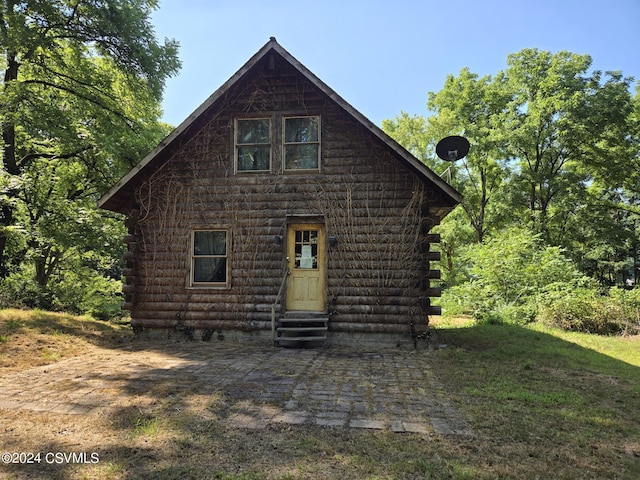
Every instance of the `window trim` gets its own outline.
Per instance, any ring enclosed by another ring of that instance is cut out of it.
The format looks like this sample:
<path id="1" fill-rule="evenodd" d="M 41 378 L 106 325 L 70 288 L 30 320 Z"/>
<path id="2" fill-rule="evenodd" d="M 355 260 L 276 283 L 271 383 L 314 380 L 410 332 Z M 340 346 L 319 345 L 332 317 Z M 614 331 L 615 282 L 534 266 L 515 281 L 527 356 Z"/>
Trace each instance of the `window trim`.
<path id="1" fill-rule="evenodd" d="M 190 236 L 189 269 L 188 288 L 229 288 L 230 284 L 230 257 L 231 233 L 229 228 L 221 227 L 213 227 L 209 228 L 192 228 Z M 196 258 L 225 258 L 225 282 L 196 282 L 194 278 L 195 270 L 195 262 Z M 225 232 L 225 255 L 195 255 L 195 236 L 196 232 Z"/>
<path id="2" fill-rule="evenodd" d="M 272 129 L 273 122 L 271 117 L 263 116 L 258 117 L 235 117 L 233 124 L 234 173 L 239 174 L 247 174 L 271 172 L 273 161 L 273 127 Z M 238 143 L 238 122 L 245 121 L 251 121 L 253 120 L 267 120 L 269 123 L 269 143 L 250 143 L 248 144 Z M 239 169 L 238 147 L 251 146 L 253 145 L 258 146 L 267 146 L 269 153 L 269 163 L 268 168 L 263 170 L 243 169 Z"/>
<path id="3" fill-rule="evenodd" d="M 283 115 L 282 120 L 282 129 L 281 133 L 282 143 L 282 166 L 283 172 L 289 173 L 302 172 L 300 173 L 313 172 L 319 172 L 321 168 L 321 115 Z M 317 132 L 318 136 L 317 141 L 311 142 L 286 142 L 286 121 L 289 119 L 294 119 L 296 118 L 317 118 Z M 299 168 L 287 168 L 286 149 L 287 145 L 317 145 L 318 150 L 317 167 L 313 168 L 297 169 Z"/>

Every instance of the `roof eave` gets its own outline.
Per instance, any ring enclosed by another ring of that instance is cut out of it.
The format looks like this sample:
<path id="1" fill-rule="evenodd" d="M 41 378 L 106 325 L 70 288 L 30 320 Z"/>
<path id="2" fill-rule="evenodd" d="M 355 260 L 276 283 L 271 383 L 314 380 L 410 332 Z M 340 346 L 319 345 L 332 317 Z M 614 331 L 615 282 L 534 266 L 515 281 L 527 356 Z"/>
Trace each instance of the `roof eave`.
<path id="1" fill-rule="evenodd" d="M 273 38 L 264 46 L 231 77 L 211 95 L 163 140 L 146 156 L 126 174 L 107 192 L 98 200 L 98 207 L 108 209 L 117 209 L 118 202 L 114 200 L 116 194 L 128 184 L 144 169 L 171 144 L 185 133 L 196 121 L 202 115 L 234 84 L 258 62 L 272 47 L 272 43 L 277 44 Z"/>
<path id="2" fill-rule="evenodd" d="M 417 159 L 397 142 L 346 101 L 330 87 L 321 80 L 294 57 L 276 42 L 272 38 L 274 49 L 295 67 L 312 83 L 335 102 L 344 110 L 355 119 L 366 127 L 377 137 L 404 159 L 414 170 L 425 177 L 430 181 L 443 190 L 457 204 L 461 203 L 462 199 L 462 195 L 425 165 Z"/>

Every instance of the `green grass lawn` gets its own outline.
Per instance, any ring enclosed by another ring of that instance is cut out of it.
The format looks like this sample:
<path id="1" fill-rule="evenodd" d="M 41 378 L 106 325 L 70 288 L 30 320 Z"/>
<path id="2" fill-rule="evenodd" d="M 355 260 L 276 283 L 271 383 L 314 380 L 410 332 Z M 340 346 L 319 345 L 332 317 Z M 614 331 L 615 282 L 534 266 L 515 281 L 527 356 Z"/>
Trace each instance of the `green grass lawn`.
<path id="1" fill-rule="evenodd" d="M 438 330 L 438 342 L 449 345 L 434 356 L 435 368 L 445 379 L 445 386 L 457 404 L 470 418 L 482 449 L 478 456 L 484 458 L 484 467 L 476 463 L 471 477 L 495 474 L 507 478 L 557 478 L 640 478 L 640 337 L 609 337 L 567 332 L 535 325 L 527 328 L 506 325 L 458 326 L 444 323 Z"/>

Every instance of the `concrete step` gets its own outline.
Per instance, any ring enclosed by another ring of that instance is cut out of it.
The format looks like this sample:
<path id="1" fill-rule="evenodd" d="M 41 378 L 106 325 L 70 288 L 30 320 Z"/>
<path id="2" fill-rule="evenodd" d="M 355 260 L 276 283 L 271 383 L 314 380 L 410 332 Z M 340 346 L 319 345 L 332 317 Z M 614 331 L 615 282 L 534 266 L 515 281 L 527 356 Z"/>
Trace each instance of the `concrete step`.
<path id="1" fill-rule="evenodd" d="M 289 311 L 279 319 L 276 331 L 276 345 L 280 346 L 285 345 L 290 347 L 299 342 L 303 344 L 308 344 L 312 342 L 323 344 L 326 339 L 326 333 L 328 330 L 328 323 L 329 319 L 325 312 L 311 312 Z"/>
<path id="2" fill-rule="evenodd" d="M 308 318 L 290 317 L 283 317 L 279 319 L 279 326 L 294 327 L 300 327 L 327 326 L 329 318 L 325 316 L 325 317 Z"/>
<path id="3" fill-rule="evenodd" d="M 324 342 L 326 340 L 326 336 L 305 336 L 303 337 L 280 337 L 276 340 L 279 342 L 307 342 L 320 341 Z"/>
<path id="4" fill-rule="evenodd" d="M 318 311 L 296 311 L 290 310 L 285 312 L 281 318 L 285 319 L 288 318 L 301 318 L 310 319 L 327 318 L 327 313 Z"/>
<path id="5" fill-rule="evenodd" d="M 277 330 L 279 332 L 326 332 L 329 328 L 326 326 L 315 326 L 313 327 L 278 327 Z"/>

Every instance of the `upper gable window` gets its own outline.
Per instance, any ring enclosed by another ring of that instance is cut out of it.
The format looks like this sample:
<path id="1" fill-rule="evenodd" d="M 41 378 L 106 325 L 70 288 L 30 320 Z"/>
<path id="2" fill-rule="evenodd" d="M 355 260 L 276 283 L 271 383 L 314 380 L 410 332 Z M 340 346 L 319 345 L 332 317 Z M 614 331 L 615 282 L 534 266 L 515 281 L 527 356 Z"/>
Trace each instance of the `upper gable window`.
<path id="1" fill-rule="evenodd" d="M 320 116 L 309 116 L 307 117 L 292 117 L 284 118 L 284 166 L 285 170 L 315 170 L 319 169 L 320 148 Z"/>
<path id="2" fill-rule="evenodd" d="M 237 119 L 235 126 L 235 146 L 236 166 L 237 172 L 250 171 L 270 171 L 271 145 L 271 123 L 270 119 Z"/>

